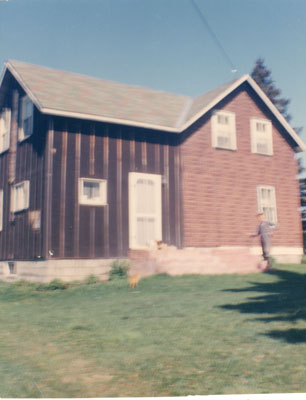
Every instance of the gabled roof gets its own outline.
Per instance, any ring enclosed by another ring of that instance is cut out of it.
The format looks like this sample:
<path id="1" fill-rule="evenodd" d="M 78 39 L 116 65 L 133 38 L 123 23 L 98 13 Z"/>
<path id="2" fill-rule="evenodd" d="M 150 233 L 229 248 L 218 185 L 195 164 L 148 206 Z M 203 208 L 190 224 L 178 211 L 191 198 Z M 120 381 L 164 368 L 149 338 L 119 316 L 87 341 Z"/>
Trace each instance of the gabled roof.
<path id="1" fill-rule="evenodd" d="M 42 113 L 54 115 L 109 122 L 179 133 L 183 131 L 208 112 L 228 95 L 245 82 L 249 84 L 291 136 L 300 151 L 306 150 L 306 146 L 269 99 L 249 75 L 245 75 L 233 81 L 196 98 L 180 95 L 94 78 L 79 74 L 66 72 L 16 61 L 8 60 L 5 66 L 0 83 L 0 91 L 7 70 L 11 73 Z"/>

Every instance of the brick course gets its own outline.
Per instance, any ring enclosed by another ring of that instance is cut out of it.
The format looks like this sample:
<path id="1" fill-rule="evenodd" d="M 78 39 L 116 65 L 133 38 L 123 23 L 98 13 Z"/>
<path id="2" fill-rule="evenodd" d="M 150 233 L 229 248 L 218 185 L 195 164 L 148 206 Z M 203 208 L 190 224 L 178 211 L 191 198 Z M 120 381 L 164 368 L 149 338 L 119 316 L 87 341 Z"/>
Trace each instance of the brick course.
<path id="1" fill-rule="evenodd" d="M 198 122 L 194 130 L 184 141 L 181 146 L 182 168 L 182 192 L 183 210 L 184 246 L 205 247 L 209 246 L 244 245 L 250 246 L 258 244 L 258 239 L 250 239 L 249 234 L 255 231 L 257 226 L 257 193 L 256 189 L 257 185 L 267 185 L 275 187 L 278 221 L 279 227 L 273 238 L 274 245 L 281 246 L 302 246 L 302 238 L 301 219 L 299 210 L 300 204 L 299 189 L 297 177 L 298 169 L 293 149 L 285 138 L 277 124 L 252 94 L 243 89 L 239 91 L 226 103 L 216 108 L 236 113 L 236 119 L 237 151 L 212 148 L 211 139 L 211 122 L 209 118 Z M 251 153 L 250 117 L 272 119 L 273 151 L 273 156 L 267 156 Z"/>

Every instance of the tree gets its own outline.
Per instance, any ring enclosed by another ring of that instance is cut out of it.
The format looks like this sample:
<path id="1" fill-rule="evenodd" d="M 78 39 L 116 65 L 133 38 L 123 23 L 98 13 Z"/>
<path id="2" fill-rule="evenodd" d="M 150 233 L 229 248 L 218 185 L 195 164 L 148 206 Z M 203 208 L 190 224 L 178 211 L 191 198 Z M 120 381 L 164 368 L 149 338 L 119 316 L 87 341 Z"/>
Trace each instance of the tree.
<path id="1" fill-rule="evenodd" d="M 257 83 L 283 116 L 289 123 L 291 117 L 288 113 L 288 106 L 290 102 L 290 99 L 280 97 L 281 91 L 276 87 L 271 75 L 271 71 L 266 67 L 264 63 L 264 59 L 260 57 L 256 60 L 255 65 L 251 73 L 252 77 L 255 81 Z M 298 159 L 300 177 L 299 180 L 300 187 L 301 209 L 303 227 L 304 247 L 304 251 L 306 247 L 306 178 L 300 176 L 306 169 L 303 167 L 301 158 Z M 293 128 L 297 134 L 300 134 L 303 128 L 299 127 L 297 128 Z"/>
<path id="2" fill-rule="evenodd" d="M 255 65 L 251 74 L 252 77 L 255 81 L 261 88 L 268 97 L 288 122 L 290 121 L 291 117 L 288 113 L 287 110 L 290 100 L 285 98 L 280 98 L 281 92 L 278 88 L 276 88 L 273 80 L 271 76 L 271 71 L 266 67 L 264 63 L 264 59 L 260 57 L 256 60 Z"/>

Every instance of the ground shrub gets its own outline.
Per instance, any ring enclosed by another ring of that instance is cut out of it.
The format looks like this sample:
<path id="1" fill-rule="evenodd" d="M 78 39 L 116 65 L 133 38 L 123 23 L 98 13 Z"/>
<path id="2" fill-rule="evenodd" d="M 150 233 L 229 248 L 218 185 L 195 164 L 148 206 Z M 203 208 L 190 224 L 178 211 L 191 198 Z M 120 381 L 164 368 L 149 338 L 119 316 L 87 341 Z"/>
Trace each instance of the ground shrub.
<path id="1" fill-rule="evenodd" d="M 109 275 L 109 280 L 127 278 L 128 274 L 129 267 L 129 263 L 127 261 L 123 260 L 117 260 L 112 263 L 111 268 Z"/>
<path id="2" fill-rule="evenodd" d="M 88 285 L 95 284 L 99 283 L 100 281 L 99 277 L 96 276 L 92 274 L 90 275 L 84 279 L 84 284 Z"/>
<path id="3" fill-rule="evenodd" d="M 59 279 L 55 279 L 50 282 L 44 285 L 43 286 L 45 290 L 63 290 L 68 288 L 69 286 L 69 284 Z"/>

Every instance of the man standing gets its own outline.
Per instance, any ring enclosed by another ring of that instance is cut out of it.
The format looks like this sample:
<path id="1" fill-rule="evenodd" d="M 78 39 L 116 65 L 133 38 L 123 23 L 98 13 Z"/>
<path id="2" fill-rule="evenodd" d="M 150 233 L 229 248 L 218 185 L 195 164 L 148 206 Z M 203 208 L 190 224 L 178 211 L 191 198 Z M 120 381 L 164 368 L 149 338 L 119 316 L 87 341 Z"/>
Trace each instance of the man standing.
<path id="1" fill-rule="evenodd" d="M 264 270 L 273 269 L 271 268 L 270 257 L 270 251 L 272 243 L 272 232 L 276 229 L 276 225 L 271 223 L 272 222 L 267 221 L 265 216 L 263 213 L 256 214 L 259 221 L 259 224 L 257 232 L 251 235 L 251 237 L 260 236 L 262 251 L 263 256 L 265 264 L 264 269 Z"/>

